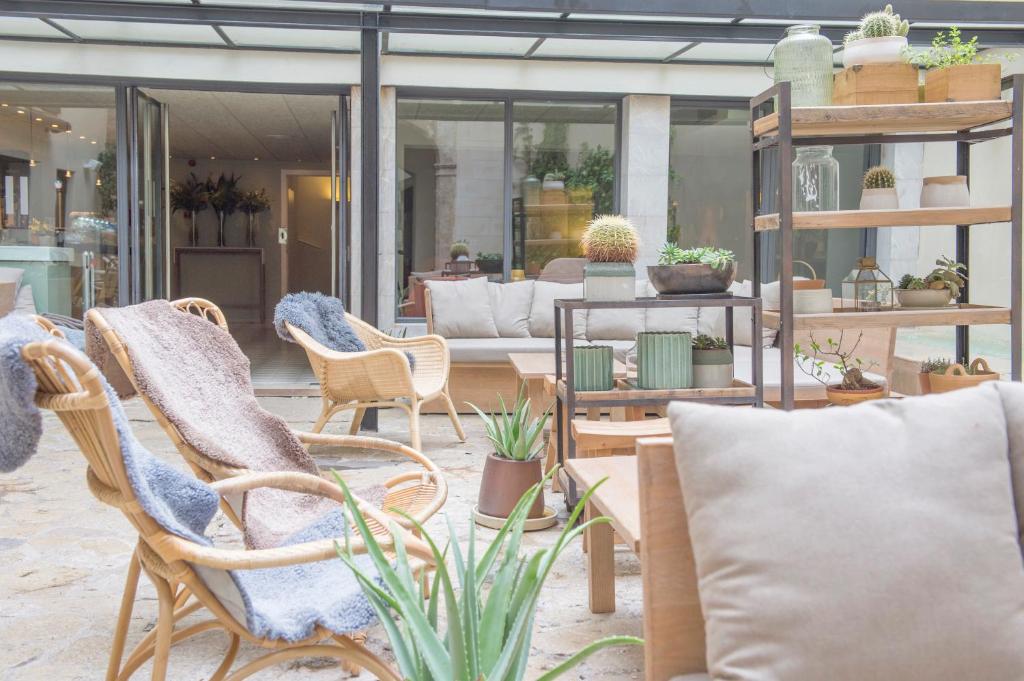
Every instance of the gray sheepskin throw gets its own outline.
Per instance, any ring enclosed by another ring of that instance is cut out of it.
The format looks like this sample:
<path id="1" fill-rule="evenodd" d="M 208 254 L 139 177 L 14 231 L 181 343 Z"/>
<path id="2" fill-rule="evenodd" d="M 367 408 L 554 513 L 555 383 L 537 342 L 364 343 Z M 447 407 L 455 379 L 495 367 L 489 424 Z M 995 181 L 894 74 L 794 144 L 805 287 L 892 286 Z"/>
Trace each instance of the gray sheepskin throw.
<path id="1" fill-rule="evenodd" d="M 262 472 L 295 471 L 320 475 L 316 463 L 283 419 L 265 410 L 256 399 L 251 383 L 249 362 L 228 332 L 207 320 L 177 310 L 163 299 L 132 306 L 97 310 L 125 345 L 139 390 L 179 432 L 187 444 L 203 456 L 227 466 Z M 322 497 L 265 489 L 246 493 L 241 507 L 246 545 L 256 548 L 271 548 L 339 507 L 335 502 Z M 87 353 L 114 385 L 127 382 L 95 326 L 87 323 Z M 366 498 L 374 494 L 358 492 Z"/>
<path id="2" fill-rule="evenodd" d="M 224 571 L 197 565 L 193 567 L 208 586 L 220 596 L 237 596 L 245 611 L 236 613 L 230 598 L 225 598 L 225 604 L 256 636 L 295 642 L 311 635 L 318 624 L 340 635 L 363 630 L 375 622 L 375 616 L 352 572 L 338 559 L 306 564 L 266 569 Z M 134 436 L 122 406 L 109 384 L 104 381 L 127 475 L 141 508 L 168 532 L 208 547 L 214 544 L 204 533 L 218 509 L 219 496 L 210 486 L 154 457 Z M 0 442 L 0 464 L 5 472 L 21 466 L 38 448 L 41 416 L 33 401 L 36 387 L 33 370 L 21 359 L 20 350 L 26 343 L 53 339 L 27 318 L 11 315 L 0 320 L 0 400 L 17 408 L 0 419 L 3 438 Z M 285 539 L 284 545 L 329 538 L 342 539 L 349 530 L 346 520 L 338 507 L 315 523 Z M 372 562 L 365 556 L 359 556 L 360 568 L 373 574 Z M 235 590 L 224 590 L 224 580 L 217 575 L 227 572 Z M 20 425 L 29 425 L 24 436 L 10 437 Z"/>
<path id="3" fill-rule="evenodd" d="M 340 299 L 315 292 L 302 292 L 285 295 L 275 307 L 274 326 L 279 336 L 286 341 L 295 343 L 285 325 L 286 322 L 303 331 L 316 341 L 328 349 L 338 352 L 360 352 L 368 349 L 345 319 L 345 310 Z M 415 358 L 412 353 L 406 352 L 411 369 L 415 369 Z"/>

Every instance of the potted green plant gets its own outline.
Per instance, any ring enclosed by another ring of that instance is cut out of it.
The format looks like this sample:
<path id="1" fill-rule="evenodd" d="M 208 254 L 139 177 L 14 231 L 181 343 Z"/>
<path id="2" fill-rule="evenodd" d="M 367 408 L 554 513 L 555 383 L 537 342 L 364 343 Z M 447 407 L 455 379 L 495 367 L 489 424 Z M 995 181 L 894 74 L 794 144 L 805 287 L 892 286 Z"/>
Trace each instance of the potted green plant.
<path id="1" fill-rule="evenodd" d="M 477 267 L 480 272 L 491 274 L 500 274 L 503 269 L 503 257 L 501 253 L 488 253 L 478 252 L 476 260 Z"/>
<path id="2" fill-rule="evenodd" d="M 216 214 L 218 221 L 218 246 L 226 246 L 225 233 L 226 219 L 236 211 L 240 197 L 238 186 L 241 176 L 236 177 L 233 172 L 229 177 L 222 173 L 215 182 L 211 179 L 207 179 L 206 190 L 209 196 L 209 204 Z"/>
<path id="3" fill-rule="evenodd" d="M 543 435 L 548 413 L 537 419 L 531 418 L 531 402 L 521 390 L 511 412 L 507 411 L 503 398 L 499 395 L 500 413 L 488 415 L 476 406 L 469 403 L 483 421 L 488 439 L 495 449 L 486 459 L 480 484 L 478 502 L 475 513 L 479 519 L 503 519 L 509 516 L 524 493 L 543 478 L 543 463 L 541 455 L 545 445 Z M 542 492 L 530 508 L 528 518 L 533 519 L 543 518 L 547 515 Z"/>
<path id="4" fill-rule="evenodd" d="M 400 534 L 396 534 L 393 546 L 382 547 L 359 511 L 357 503 L 340 477 L 335 474 L 346 498 L 346 506 L 374 570 L 359 562 L 349 539 L 336 545 L 339 557 L 353 571 L 387 636 L 402 679 L 409 681 L 485 680 L 522 681 L 526 678 L 538 601 L 545 581 L 564 549 L 590 526 L 610 522 L 605 516 L 577 523 L 587 501 L 602 482 L 585 492 L 554 543 L 527 556 L 521 543 L 529 509 L 539 500 L 544 484 L 536 484 L 525 493 L 485 550 L 477 550 L 475 528 L 471 522 L 465 553 L 450 521 L 447 542 L 435 541 L 424 527 L 415 525 L 434 557 L 433 579 L 417 579 L 409 566 L 408 553 Z M 643 640 L 629 636 L 612 636 L 592 642 L 551 669 L 533 678 L 537 681 L 552 681 L 568 672 L 593 653 L 610 646 L 641 645 Z M 446 558 L 453 555 L 454 575 Z"/>
<path id="5" fill-rule="evenodd" d="M 611 301 L 634 300 L 636 287 L 634 263 L 638 255 L 639 239 L 636 230 L 628 219 L 620 215 L 599 215 L 589 222 L 581 238 L 581 251 L 588 261 L 584 268 L 584 296 L 586 300 L 599 301 Z"/>
<path id="6" fill-rule="evenodd" d="M 963 42 L 959 28 L 954 25 L 946 31 L 938 31 L 929 48 L 909 54 L 909 61 L 913 64 L 926 68 L 924 91 L 924 101 L 931 102 L 999 100 L 1001 92 L 1001 66 L 986 55 L 980 53 L 977 36 L 972 37 L 968 42 Z"/>
<path id="7" fill-rule="evenodd" d="M 172 213 L 182 211 L 185 217 L 190 220 L 190 245 L 194 246 L 198 244 L 197 215 L 208 207 L 209 201 L 208 183 L 199 179 L 193 172 L 182 182 L 172 180 L 169 194 Z"/>
<path id="8" fill-rule="evenodd" d="M 893 12 L 893 8 L 890 3 L 881 11 L 869 13 L 862 18 L 859 27 L 845 36 L 842 61 L 845 68 L 857 65 L 887 63 L 902 63 L 904 51 L 907 47 L 907 35 L 909 31 L 909 23 Z"/>
<path id="9" fill-rule="evenodd" d="M 727 388 L 732 386 L 734 377 L 734 358 L 724 338 L 700 334 L 692 339 L 693 387 L 698 388 Z"/>
<path id="10" fill-rule="evenodd" d="M 462 240 L 457 240 L 451 244 L 449 251 L 450 261 L 448 264 L 448 270 L 453 274 L 465 274 L 471 271 L 473 264 L 469 257 L 470 251 L 468 243 Z"/>
<path id="11" fill-rule="evenodd" d="M 888 210 L 899 208 L 898 197 L 895 187 L 895 177 L 891 170 L 883 166 L 875 166 L 867 170 L 863 178 L 863 188 L 859 206 L 860 210 Z"/>
<path id="12" fill-rule="evenodd" d="M 896 292 L 897 299 L 902 307 L 918 308 L 945 307 L 958 298 L 963 287 L 966 283 L 966 268 L 964 264 L 955 262 L 945 255 L 936 260 L 937 267 L 923 278 L 907 274 L 900 279 Z"/>
<path id="13" fill-rule="evenodd" d="M 794 345 L 794 352 L 797 364 L 802 371 L 824 385 L 828 401 L 835 405 L 846 406 L 869 400 L 878 399 L 885 397 L 885 388 L 867 378 L 864 374 L 874 366 L 873 362 L 868 364 L 854 355 L 864 333 L 860 333 L 849 350 L 843 348 L 844 332 L 840 331 L 838 341 L 828 337 L 824 348 L 815 339 L 812 333 L 809 338 L 809 352 L 805 352 L 800 344 Z M 839 374 L 840 382 L 834 382 L 831 369 Z"/>
<path id="14" fill-rule="evenodd" d="M 256 225 L 258 217 L 260 214 L 269 210 L 271 206 L 271 201 L 264 188 L 258 190 L 244 191 L 240 193 L 238 204 L 238 210 L 247 216 L 247 241 L 249 246 L 256 246 Z"/>
<path id="15" fill-rule="evenodd" d="M 953 362 L 947 359 L 929 360 L 922 365 L 922 375 L 927 378 L 927 393 L 940 393 L 965 388 L 973 387 L 981 383 L 992 380 L 998 380 L 1000 376 L 999 372 L 992 371 L 987 362 L 984 358 L 978 357 L 968 365 Z M 922 380 L 922 389 L 926 381 Z"/>
<path id="16" fill-rule="evenodd" d="M 659 261 L 657 265 L 648 266 L 648 277 L 659 294 L 670 295 L 723 292 L 727 290 L 734 280 L 736 272 L 736 260 L 732 251 L 714 247 L 702 247 L 683 249 L 672 243 L 666 243 L 659 251 Z"/>
<path id="17" fill-rule="evenodd" d="M 565 186 L 564 182 L 565 178 L 565 173 L 561 171 L 554 171 L 545 174 L 542 185 L 542 190 L 551 190 L 560 191 L 564 190 Z"/>

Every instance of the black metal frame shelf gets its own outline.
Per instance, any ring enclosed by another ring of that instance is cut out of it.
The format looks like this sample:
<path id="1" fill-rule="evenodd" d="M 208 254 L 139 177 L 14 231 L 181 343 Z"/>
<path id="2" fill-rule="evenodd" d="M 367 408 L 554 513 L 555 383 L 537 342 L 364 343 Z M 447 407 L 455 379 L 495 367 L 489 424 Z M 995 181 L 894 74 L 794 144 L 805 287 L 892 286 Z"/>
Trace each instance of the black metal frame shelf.
<path id="1" fill-rule="evenodd" d="M 1011 77 L 1012 101 L 932 104 L 881 105 L 866 113 L 881 113 L 877 131 L 833 134 L 794 133 L 795 119 L 807 120 L 809 109 L 793 109 L 789 82 L 778 83 L 750 100 L 752 169 L 754 296 L 760 295 L 763 241 L 767 232 L 777 231 L 779 256 L 780 310 L 772 316 L 778 320 L 782 353 L 781 402 L 784 409 L 794 408 L 793 348 L 795 324 L 793 308 L 793 231 L 811 226 L 794 224 L 792 165 L 795 147 L 817 145 L 926 142 L 956 142 L 957 174 L 970 177 L 970 148 L 975 143 L 1011 136 L 1011 176 L 1012 198 L 1007 215 L 1005 206 L 988 209 L 962 209 L 959 217 L 966 218 L 969 211 L 997 210 L 1009 218 L 1011 234 L 1010 255 L 1011 288 L 1008 321 L 991 321 L 991 315 L 956 319 L 956 360 L 965 362 L 969 353 L 969 325 L 974 324 L 1010 323 L 1011 380 L 1020 381 L 1022 365 L 1022 258 L 1024 251 L 1022 184 L 1024 177 L 1024 74 Z M 761 215 L 763 152 L 774 147 L 778 154 L 773 172 L 777 175 L 776 211 Z M 873 107 L 813 107 L 819 123 L 836 129 L 865 127 L 849 121 L 852 115 Z M 970 266 L 970 224 L 956 224 L 956 261 Z M 905 327 L 908 315 L 895 311 L 872 315 L 872 327 Z M 952 130 L 942 130 L 947 118 L 966 120 L 976 114 L 974 122 Z M 892 225 L 857 223 L 856 227 L 909 226 L 909 222 L 897 218 Z M 814 328 L 830 328 L 828 315 L 811 315 L 817 319 Z M 969 305 L 970 286 L 964 286 L 960 300 L 967 308 L 980 307 Z M 836 224 L 816 225 L 817 229 L 850 227 L 837 219 Z M 1009 120 L 1010 125 L 994 128 L 988 126 Z M 903 111 L 909 115 L 903 121 L 894 113 Z M 899 218 L 901 211 L 890 211 L 892 217 Z M 883 315 L 891 315 L 891 325 Z"/>

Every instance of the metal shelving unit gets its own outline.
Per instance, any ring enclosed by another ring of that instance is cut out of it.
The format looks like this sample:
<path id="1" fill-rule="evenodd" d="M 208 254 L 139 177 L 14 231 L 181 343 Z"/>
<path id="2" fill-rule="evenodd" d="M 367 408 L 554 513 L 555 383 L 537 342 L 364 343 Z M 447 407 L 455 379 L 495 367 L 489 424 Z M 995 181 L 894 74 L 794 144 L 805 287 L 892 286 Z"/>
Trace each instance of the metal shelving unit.
<path id="1" fill-rule="evenodd" d="M 780 329 L 781 357 L 781 403 L 786 410 L 794 407 L 793 331 L 798 330 L 956 325 L 956 359 L 965 362 L 969 353 L 969 327 L 973 324 L 1010 324 L 1011 379 L 1020 382 L 1022 359 L 1022 181 L 1024 177 L 1024 75 L 1012 76 L 1012 100 L 853 106 L 792 107 L 790 84 L 783 81 L 750 100 L 753 191 L 754 296 L 760 296 L 763 240 L 770 231 L 779 231 L 781 310 L 765 314 L 765 325 Z M 970 226 L 1009 221 L 1011 232 L 1010 267 L 1012 288 L 1009 308 L 970 304 L 970 285 L 963 288 L 960 305 L 935 310 L 907 309 L 879 312 L 834 312 L 830 314 L 793 315 L 793 230 L 956 225 L 956 261 L 966 264 L 970 273 Z M 928 142 L 956 142 L 957 174 L 970 176 L 970 152 L 972 144 L 1011 136 L 1011 175 L 1012 199 L 1009 206 L 796 213 L 792 212 L 794 146 Z M 776 213 L 761 214 L 763 153 L 772 148 L 777 149 Z M 991 126 L 1009 121 L 1009 125 Z"/>

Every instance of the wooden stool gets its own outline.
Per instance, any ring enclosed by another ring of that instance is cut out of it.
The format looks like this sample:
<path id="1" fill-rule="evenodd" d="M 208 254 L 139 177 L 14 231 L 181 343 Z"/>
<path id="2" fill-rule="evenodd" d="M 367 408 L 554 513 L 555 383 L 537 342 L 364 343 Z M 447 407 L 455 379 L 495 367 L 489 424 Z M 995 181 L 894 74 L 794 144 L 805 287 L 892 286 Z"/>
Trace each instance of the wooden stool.
<path id="1" fill-rule="evenodd" d="M 661 437 L 672 436 L 667 417 L 648 420 L 614 421 L 581 420 L 576 418 L 572 422 L 572 433 L 576 443 L 577 451 L 581 457 L 607 456 L 616 453 L 634 454 L 637 439 L 645 437 Z"/>

